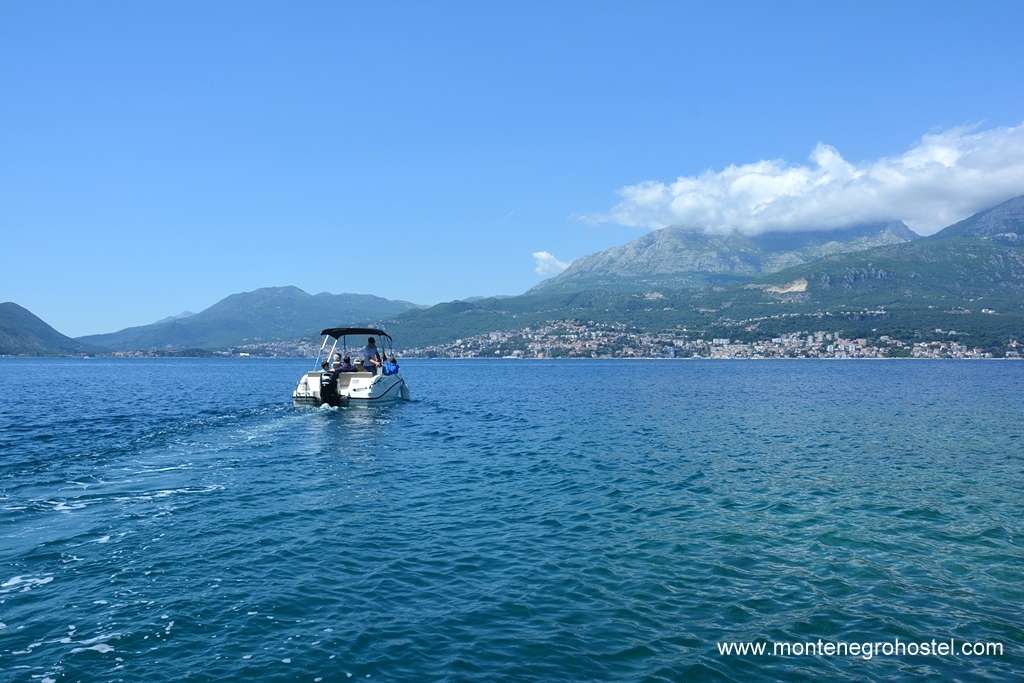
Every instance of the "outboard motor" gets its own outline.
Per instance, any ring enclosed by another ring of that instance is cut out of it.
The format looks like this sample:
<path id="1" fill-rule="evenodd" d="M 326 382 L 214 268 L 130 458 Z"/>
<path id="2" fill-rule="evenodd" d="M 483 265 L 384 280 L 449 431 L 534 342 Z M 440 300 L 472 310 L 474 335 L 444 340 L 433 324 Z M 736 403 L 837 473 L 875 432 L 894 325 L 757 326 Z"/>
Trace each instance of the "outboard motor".
<path id="1" fill-rule="evenodd" d="M 332 407 L 338 407 L 342 402 L 341 397 L 338 392 L 338 372 L 326 372 L 321 374 L 321 380 L 320 395 L 322 403 L 326 404 Z"/>

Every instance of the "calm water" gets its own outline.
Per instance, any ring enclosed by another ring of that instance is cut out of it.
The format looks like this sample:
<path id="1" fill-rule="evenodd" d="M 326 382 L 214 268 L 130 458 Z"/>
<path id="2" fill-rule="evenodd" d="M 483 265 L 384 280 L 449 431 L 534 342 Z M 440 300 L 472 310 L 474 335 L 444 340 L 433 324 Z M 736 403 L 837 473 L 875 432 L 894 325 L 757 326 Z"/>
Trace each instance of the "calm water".
<path id="1" fill-rule="evenodd" d="M 295 410 L 287 399 L 307 361 L 138 360 L 8 360 L 0 368 L 0 680 L 169 681 L 183 678 L 269 680 L 515 680 L 886 679 L 918 674 L 1004 681 L 1024 676 L 1024 362 L 502 362 L 406 361 L 403 368 L 416 400 L 391 407 Z M 815 658 L 718 656 L 714 643 L 723 640 L 926 640 L 950 637 L 1004 642 L 1003 657 Z"/>

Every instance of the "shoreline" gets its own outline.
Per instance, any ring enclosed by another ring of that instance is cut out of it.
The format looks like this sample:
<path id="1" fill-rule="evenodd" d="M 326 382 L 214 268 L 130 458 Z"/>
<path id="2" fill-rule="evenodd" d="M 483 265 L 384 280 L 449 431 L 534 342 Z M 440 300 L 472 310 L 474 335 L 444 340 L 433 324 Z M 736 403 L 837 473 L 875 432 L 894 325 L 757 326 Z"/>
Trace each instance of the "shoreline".
<path id="1" fill-rule="evenodd" d="M 1000 361 L 1017 362 L 1024 361 L 1024 357 L 1017 358 L 997 357 L 984 358 L 974 357 L 961 358 L 957 357 L 813 357 L 802 356 L 782 357 L 716 357 L 695 356 L 678 358 L 660 357 L 603 357 L 597 358 L 573 356 L 542 358 L 490 357 L 452 357 L 398 356 L 406 361 L 471 361 L 543 362 L 558 361 L 652 361 L 675 362 L 708 361 Z M 234 360 L 239 361 L 282 360 L 309 360 L 304 356 L 272 356 L 202 355 L 198 356 L 180 355 L 154 355 L 126 356 L 101 355 L 93 356 L 60 355 L 0 355 L 0 360 L 23 359 L 112 360 Z"/>

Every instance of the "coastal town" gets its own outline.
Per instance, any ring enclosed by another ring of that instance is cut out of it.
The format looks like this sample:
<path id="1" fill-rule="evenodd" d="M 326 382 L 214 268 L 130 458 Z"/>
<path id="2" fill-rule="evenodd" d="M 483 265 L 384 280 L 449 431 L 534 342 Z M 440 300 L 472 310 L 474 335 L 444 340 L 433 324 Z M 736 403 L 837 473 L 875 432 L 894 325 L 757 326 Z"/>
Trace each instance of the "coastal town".
<path id="1" fill-rule="evenodd" d="M 658 332 L 642 331 L 624 324 L 590 321 L 560 320 L 508 331 L 495 331 L 453 340 L 446 343 L 397 349 L 403 358 L 483 358 L 522 359 L 589 358 L 593 359 L 654 358 L 762 359 L 785 358 L 875 359 L 888 358 L 947 359 L 1024 358 L 1024 342 L 1012 338 L 1002 350 L 983 349 L 951 338 L 956 332 L 939 329 L 934 330 L 935 339 L 912 341 L 887 336 L 849 338 L 836 332 L 818 331 L 792 332 L 764 339 L 742 340 L 724 337 L 706 338 L 682 327 Z M 246 344 L 219 350 L 117 352 L 111 355 L 123 357 L 165 356 L 268 357 L 314 357 L 319 349 L 319 340 L 301 339 Z"/>
<path id="2" fill-rule="evenodd" d="M 636 331 L 624 324 L 571 321 L 554 321 L 542 325 L 511 331 L 496 331 L 455 340 L 449 343 L 406 349 L 403 355 L 415 357 L 458 358 L 701 358 L 728 359 L 811 358 L 949 358 L 971 359 L 996 357 L 993 353 L 952 340 L 937 340 L 910 342 L 882 335 L 875 339 L 860 338 L 850 339 L 836 333 L 821 331 L 789 333 L 763 340 L 743 341 L 726 338 L 703 339 L 682 328 L 654 333 Z M 1021 358 L 1024 347 L 1018 340 L 1011 340 L 1007 346 L 1005 358 Z"/>

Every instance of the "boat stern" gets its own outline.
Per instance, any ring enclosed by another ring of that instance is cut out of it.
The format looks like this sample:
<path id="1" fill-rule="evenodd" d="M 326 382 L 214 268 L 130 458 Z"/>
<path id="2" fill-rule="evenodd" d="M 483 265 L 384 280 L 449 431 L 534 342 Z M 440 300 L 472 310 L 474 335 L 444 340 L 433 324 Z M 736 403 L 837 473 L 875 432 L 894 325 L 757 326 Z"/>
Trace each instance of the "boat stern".
<path id="1" fill-rule="evenodd" d="M 318 406 L 322 404 L 322 395 L 323 373 L 319 371 L 313 371 L 307 373 L 301 377 L 293 393 L 293 401 L 297 404 Z"/>

